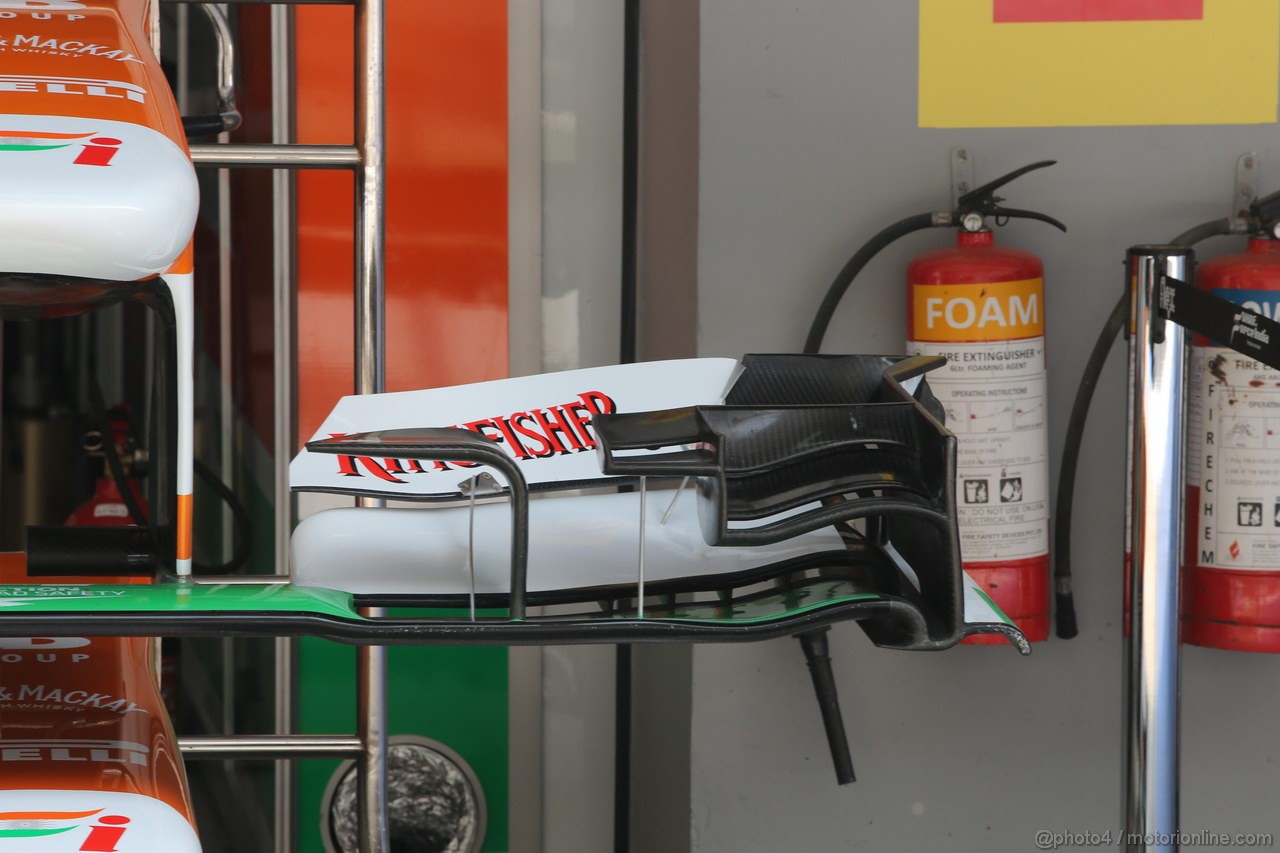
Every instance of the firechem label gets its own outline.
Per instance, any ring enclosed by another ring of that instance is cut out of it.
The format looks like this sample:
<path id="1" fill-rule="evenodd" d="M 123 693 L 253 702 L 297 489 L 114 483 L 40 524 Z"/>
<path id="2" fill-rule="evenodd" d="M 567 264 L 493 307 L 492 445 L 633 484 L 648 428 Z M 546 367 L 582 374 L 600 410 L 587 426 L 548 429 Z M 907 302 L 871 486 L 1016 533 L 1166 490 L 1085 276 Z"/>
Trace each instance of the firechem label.
<path id="1" fill-rule="evenodd" d="M 1187 484 L 1200 489 L 1198 516 L 1194 535 L 1196 564 L 1211 568 L 1273 571 L 1280 562 L 1280 372 L 1224 347 L 1193 347 L 1193 369 L 1188 417 Z"/>
<path id="2" fill-rule="evenodd" d="M 907 350 L 910 354 L 941 355 L 948 359 L 947 365 L 929 374 L 928 383 L 946 411 L 946 426 L 959 437 L 956 493 L 962 558 L 967 563 L 1036 558 L 1048 554 L 1048 467 L 1046 441 L 1046 383 L 1043 336 L 1018 340 L 971 343 L 908 341 Z"/>

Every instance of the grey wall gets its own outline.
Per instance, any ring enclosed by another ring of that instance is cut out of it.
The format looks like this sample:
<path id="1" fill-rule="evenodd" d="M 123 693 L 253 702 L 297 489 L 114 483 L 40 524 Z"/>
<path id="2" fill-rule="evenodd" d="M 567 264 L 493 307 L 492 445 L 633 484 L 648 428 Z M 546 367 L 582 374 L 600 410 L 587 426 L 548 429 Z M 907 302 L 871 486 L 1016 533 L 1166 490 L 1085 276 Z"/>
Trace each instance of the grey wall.
<path id="1" fill-rule="evenodd" d="M 541 48 L 541 308 L 540 322 L 526 315 L 518 321 L 537 325 L 541 332 L 542 370 L 553 371 L 615 363 L 618 356 L 617 326 L 621 236 L 622 44 L 624 16 L 622 0 L 540 0 Z M 541 851 L 608 850 L 613 835 L 614 651 L 605 646 L 548 646 L 542 652 L 542 816 Z"/>
<path id="2" fill-rule="evenodd" d="M 1051 447 L 1056 469 L 1072 394 L 1092 340 L 1119 291 L 1124 249 L 1134 243 L 1166 240 L 1192 224 L 1228 214 L 1235 157 L 1250 148 L 1261 154 L 1264 189 L 1280 187 L 1280 135 L 1274 125 L 1250 126 L 970 130 L 923 130 L 916 127 L 917 4 L 898 0 L 702 0 L 699 264 L 699 350 L 706 356 L 798 349 L 825 286 L 860 243 L 891 220 L 948 205 L 948 151 L 962 145 L 975 152 L 979 182 L 1037 159 L 1056 158 L 1061 164 L 1011 185 L 1009 204 L 1046 211 L 1069 224 L 1067 236 L 1035 223 L 1011 223 L 996 239 L 1041 254 L 1047 266 Z M 837 673 L 860 781 L 844 789 L 835 785 L 801 653 L 794 641 L 695 649 L 691 786 L 694 848 L 702 853 L 1032 849 L 1035 830 L 1114 832 L 1120 825 L 1120 638 L 1123 375 L 1118 353 L 1100 384 L 1080 470 L 1075 545 L 1081 636 L 1040 645 L 1028 660 L 1002 648 L 964 648 L 933 654 L 877 651 L 853 625 L 836 628 Z M 1280 659 L 1188 647 L 1184 653 L 1183 824 L 1187 830 L 1279 831 L 1280 749 Z M 901 352 L 904 324 L 904 267 L 912 255 L 950 242 L 948 231 L 910 236 L 872 264 L 846 300 L 828 335 L 827 351 Z M 1231 240 L 1219 240 L 1206 254 L 1232 249 Z"/>

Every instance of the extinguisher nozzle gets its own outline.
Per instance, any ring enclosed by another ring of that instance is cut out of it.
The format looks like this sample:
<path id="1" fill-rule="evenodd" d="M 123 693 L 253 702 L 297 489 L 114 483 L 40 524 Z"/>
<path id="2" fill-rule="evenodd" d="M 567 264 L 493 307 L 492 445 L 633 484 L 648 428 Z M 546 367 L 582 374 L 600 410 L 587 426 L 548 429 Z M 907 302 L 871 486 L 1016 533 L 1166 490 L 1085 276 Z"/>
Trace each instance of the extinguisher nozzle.
<path id="1" fill-rule="evenodd" d="M 1076 637 L 1078 633 L 1078 627 L 1073 594 L 1069 591 L 1065 593 L 1060 592 L 1056 594 L 1056 635 L 1062 639 L 1070 639 Z"/>

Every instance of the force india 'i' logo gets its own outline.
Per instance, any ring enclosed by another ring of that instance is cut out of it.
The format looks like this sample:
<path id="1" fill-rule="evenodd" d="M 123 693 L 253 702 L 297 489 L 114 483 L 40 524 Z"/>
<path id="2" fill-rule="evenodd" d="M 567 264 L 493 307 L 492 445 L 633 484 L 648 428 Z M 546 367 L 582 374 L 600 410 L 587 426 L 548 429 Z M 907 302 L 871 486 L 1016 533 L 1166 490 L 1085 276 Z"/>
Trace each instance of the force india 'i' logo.
<path id="1" fill-rule="evenodd" d="M 87 818 L 91 821 L 89 834 L 76 850 L 86 853 L 110 853 L 117 850 L 117 844 L 123 837 L 131 820 L 128 816 L 112 814 L 102 815 L 103 808 L 90 811 L 70 812 L 44 811 L 0 812 L 0 839 L 13 838 L 31 838 L 57 836 L 85 827 Z"/>
<path id="2" fill-rule="evenodd" d="M 110 166 L 113 158 L 123 143 L 119 138 L 98 136 L 94 133 L 68 134 L 27 131 L 0 130 L 0 152 L 43 151 L 67 148 L 79 143 L 82 148 L 72 164 L 91 166 Z"/>

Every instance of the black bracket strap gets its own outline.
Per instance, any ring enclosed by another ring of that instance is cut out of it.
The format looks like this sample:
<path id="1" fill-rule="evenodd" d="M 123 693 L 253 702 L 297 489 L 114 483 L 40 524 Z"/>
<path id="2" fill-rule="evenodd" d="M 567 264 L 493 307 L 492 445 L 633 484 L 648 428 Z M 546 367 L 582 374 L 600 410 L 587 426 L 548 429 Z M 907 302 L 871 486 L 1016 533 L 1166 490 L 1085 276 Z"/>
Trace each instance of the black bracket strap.
<path id="1" fill-rule="evenodd" d="M 1280 324 L 1264 315 L 1198 289 L 1187 283 L 1164 275 L 1161 281 L 1161 292 L 1159 302 L 1159 316 L 1242 354 L 1253 358 L 1276 370 L 1280 370 Z"/>

